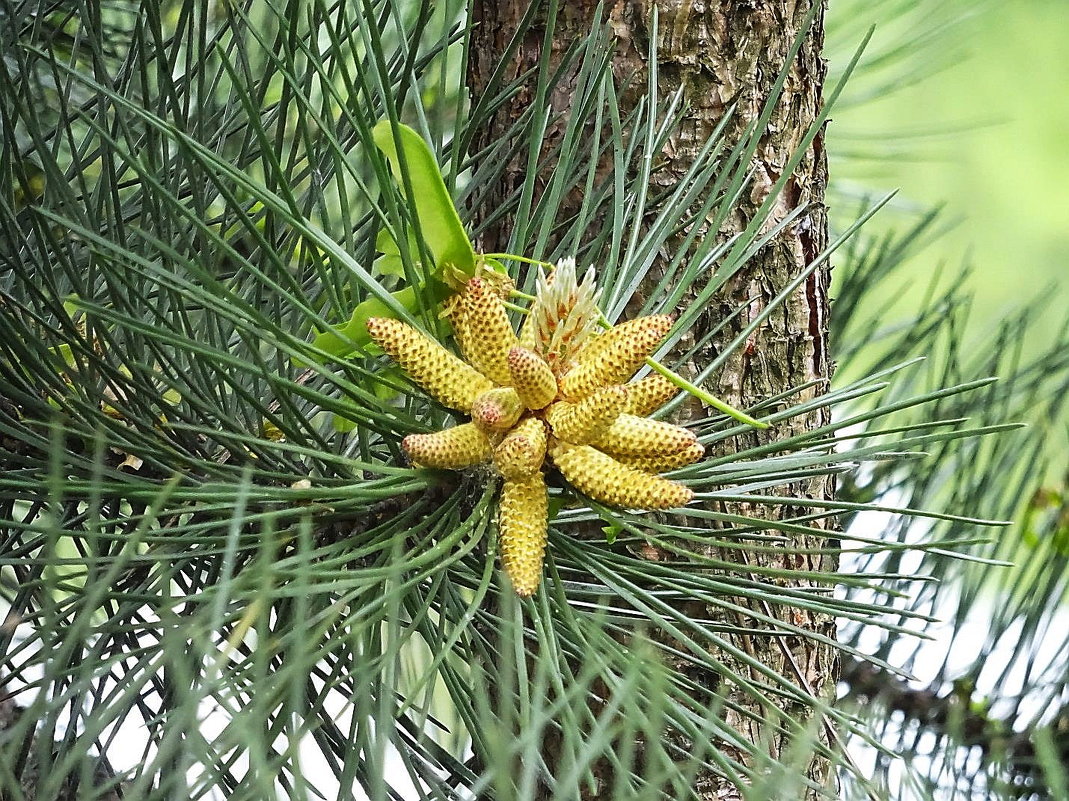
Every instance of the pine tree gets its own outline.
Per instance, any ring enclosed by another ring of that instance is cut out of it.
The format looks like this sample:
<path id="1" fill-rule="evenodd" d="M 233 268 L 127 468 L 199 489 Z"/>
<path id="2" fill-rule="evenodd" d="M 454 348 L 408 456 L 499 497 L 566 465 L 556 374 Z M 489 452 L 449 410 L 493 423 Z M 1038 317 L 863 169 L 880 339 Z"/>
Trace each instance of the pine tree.
<path id="1" fill-rule="evenodd" d="M 1062 651 L 1029 690 L 1047 715 L 1005 709 L 998 691 L 978 690 L 985 659 L 923 687 L 904 682 L 909 629 L 925 630 L 940 605 L 1003 581 L 990 643 L 1020 635 L 1020 666 L 1063 594 L 1064 496 L 1035 470 L 1052 438 L 1018 431 L 1014 420 L 1059 416 L 1069 373 L 1065 336 L 1031 363 L 1013 359 L 1028 312 L 976 347 L 957 336 L 968 303 L 951 285 L 897 329 L 880 318 L 878 299 L 934 222 L 879 240 L 857 232 L 882 200 L 828 234 L 823 124 L 843 84 L 822 85 L 823 7 L 773 4 L 639 5 L 345 2 L 143 3 L 137 14 L 109 0 L 72 7 L 33 2 L 0 9 L 0 468 L 0 566 L 7 621 L 0 631 L 0 786 L 4 798 L 664 798 L 933 797 L 950 785 L 1000 796 L 1058 794 L 1065 737 L 1057 702 L 1067 684 Z M 650 315 L 624 331 L 657 330 L 644 345 L 594 329 Z M 647 409 L 626 372 L 644 363 L 656 401 Z M 829 315 L 827 267 L 833 253 L 845 275 Z M 872 746 L 872 734 L 913 760 L 900 771 Z M 626 443 L 676 436 L 669 449 L 620 453 Z M 1023 542 L 1031 558 L 1014 574 L 997 571 Z M 849 686 L 840 704 L 832 698 L 840 657 Z M 921 734 L 941 743 L 938 759 L 923 759 Z M 955 744 L 980 747 L 979 765 L 961 760 Z M 880 531 L 858 526 L 870 511 L 890 520 Z"/>

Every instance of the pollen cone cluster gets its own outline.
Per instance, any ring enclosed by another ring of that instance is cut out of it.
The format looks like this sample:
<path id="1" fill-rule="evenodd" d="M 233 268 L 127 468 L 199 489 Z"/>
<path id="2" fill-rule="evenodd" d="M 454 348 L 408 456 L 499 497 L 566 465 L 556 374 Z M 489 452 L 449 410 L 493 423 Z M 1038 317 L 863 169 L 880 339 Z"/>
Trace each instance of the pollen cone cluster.
<path id="1" fill-rule="evenodd" d="M 547 457 L 573 488 L 602 503 L 633 509 L 669 509 L 685 505 L 694 497 L 691 489 L 657 475 L 699 461 L 704 449 L 690 430 L 646 417 L 674 396 L 677 387 L 658 374 L 630 381 L 648 356 L 661 344 L 674 321 L 661 315 L 632 319 L 595 336 L 592 332 L 597 296 L 591 272 L 579 283 L 572 262 L 565 261 L 549 276 L 540 277 L 537 294 L 519 338 L 512 330 L 501 294 L 481 278 L 473 278 L 451 306 L 450 316 L 464 359 L 456 357 L 432 339 L 400 321 L 376 317 L 367 322 L 370 335 L 415 383 L 444 405 L 471 416 L 472 421 L 439 432 L 407 436 L 401 445 L 415 466 L 459 470 L 489 461 L 503 479 L 498 519 L 502 563 L 517 594 L 527 597 L 535 592 L 540 584 L 547 536 Z"/>

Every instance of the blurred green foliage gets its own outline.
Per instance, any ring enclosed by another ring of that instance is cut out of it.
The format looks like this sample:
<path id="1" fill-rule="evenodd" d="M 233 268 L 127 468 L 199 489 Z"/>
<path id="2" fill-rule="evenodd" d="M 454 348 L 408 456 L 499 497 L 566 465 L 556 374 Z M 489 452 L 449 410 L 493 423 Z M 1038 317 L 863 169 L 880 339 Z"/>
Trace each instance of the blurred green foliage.
<path id="1" fill-rule="evenodd" d="M 898 65 L 860 76 L 853 86 L 859 101 L 837 109 L 829 135 L 833 174 L 849 195 L 851 185 L 873 192 L 901 188 L 895 208 L 878 216 L 871 229 L 903 227 L 917 208 L 942 204 L 955 227 L 911 259 L 912 286 L 903 293 L 903 303 L 918 303 L 934 270 L 944 267 L 950 279 L 964 263 L 972 268 L 967 287 L 977 296 L 971 332 L 979 337 L 1008 312 L 1043 294 L 1053 297 L 1025 343 L 1031 353 L 1042 348 L 1065 321 L 1069 282 L 1069 106 L 1064 89 L 1069 78 L 1069 50 L 1064 43 L 1069 26 L 1069 5 L 1063 0 L 1029 0 L 1011 5 L 959 0 L 940 4 L 922 1 L 897 26 L 879 25 L 870 54 L 881 54 L 880 48 L 904 47 Z M 846 26 L 861 4 L 850 0 L 830 6 L 831 23 Z M 932 37 L 923 55 L 908 46 L 927 36 Z M 843 218 L 853 211 L 848 202 L 836 209 Z M 1055 297 L 1048 290 L 1056 283 L 1062 287 Z M 843 58 L 833 52 L 832 67 Z M 932 60 L 943 68 L 932 74 Z"/>

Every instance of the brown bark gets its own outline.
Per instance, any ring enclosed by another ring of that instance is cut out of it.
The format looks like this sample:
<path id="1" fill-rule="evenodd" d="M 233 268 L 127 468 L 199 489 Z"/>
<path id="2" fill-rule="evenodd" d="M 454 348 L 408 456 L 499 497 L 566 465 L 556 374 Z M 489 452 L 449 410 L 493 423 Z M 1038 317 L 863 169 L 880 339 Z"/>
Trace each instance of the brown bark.
<path id="1" fill-rule="evenodd" d="M 784 0 L 658 0 L 659 38 L 656 48 L 662 98 L 682 87 L 690 111 L 662 154 L 663 160 L 651 179 L 660 187 L 671 186 L 682 175 L 732 103 L 738 107 L 728 135 L 732 143 L 760 113 L 811 5 Z M 734 406 L 746 407 L 793 387 L 816 381 L 798 400 L 826 390 L 831 368 L 827 354 L 828 270 L 822 267 L 791 296 L 705 386 Z M 698 321 L 696 337 L 742 306 L 746 309 L 707 349 L 710 360 L 819 254 L 828 240 L 824 198 L 828 169 L 820 134 L 790 177 L 767 224 L 769 228 L 799 206 L 808 205 L 808 212 L 766 246 L 723 290 Z M 751 166 L 756 177 L 730 219 L 714 235 L 727 237 L 744 229 L 772 188 L 821 109 L 825 65 L 822 59 L 823 13 L 820 9 L 796 59 Z M 813 641 L 750 635 L 735 644 L 774 669 L 827 696 L 833 690 L 837 666 L 834 651 Z M 473 0 L 475 26 L 468 80 L 474 96 L 478 97 L 528 6 L 527 0 Z M 607 19 L 618 41 L 613 70 L 618 78 L 635 74 L 634 86 L 645 86 L 652 1 L 608 3 Z M 580 0 L 562 3 L 554 35 L 560 51 L 592 29 L 596 2 Z M 475 148 L 496 141 L 530 102 L 533 88 L 516 95 L 485 127 Z M 820 412 L 745 435 L 745 444 L 773 441 L 827 423 L 827 413 Z M 748 554 L 749 562 L 799 569 L 834 570 L 834 563 L 796 554 L 789 546 L 776 554 Z M 545 27 L 533 26 L 509 67 L 509 79 L 537 65 Z M 484 215 L 500 205 L 523 180 L 524 161 L 516 161 L 501 184 L 482 195 Z M 766 610 L 818 633 L 834 637 L 834 621 L 800 609 Z M 739 792 L 714 775 L 700 776 L 694 793 L 700 798 L 733 798 Z M 831 480 L 820 478 L 788 488 L 795 497 L 828 499 L 834 490 Z M 489 252 L 504 248 L 511 221 L 504 219 L 485 229 L 481 248 Z M 745 514 L 768 517 L 798 515 L 799 508 L 746 508 Z M 731 723 L 755 741 L 768 735 L 752 722 L 737 716 Z M 570 82 L 564 81 L 552 99 L 553 108 L 567 108 Z M 816 759 L 808 772 L 816 781 L 824 782 L 827 763 Z M 730 693 L 731 700 L 752 710 L 755 700 L 739 691 Z M 807 709 L 784 708 L 782 712 L 796 720 L 812 715 Z M 717 614 L 701 606 L 688 611 L 707 619 Z M 773 739 L 768 748 L 775 757 L 786 744 Z M 721 659 L 743 674 L 748 670 L 722 654 Z M 799 538 L 798 546 L 826 544 Z M 733 553 L 720 553 L 721 558 L 738 559 Z M 755 625 L 753 621 L 733 620 L 734 624 Z"/>

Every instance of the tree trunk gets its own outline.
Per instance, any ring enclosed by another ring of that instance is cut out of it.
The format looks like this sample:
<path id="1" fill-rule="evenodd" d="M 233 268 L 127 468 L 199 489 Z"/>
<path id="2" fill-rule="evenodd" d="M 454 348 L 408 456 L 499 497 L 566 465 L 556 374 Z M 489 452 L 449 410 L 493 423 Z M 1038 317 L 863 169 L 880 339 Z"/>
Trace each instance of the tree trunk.
<path id="1" fill-rule="evenodd" d="M 688 111 L 651 179 L 658 187 L 672 186 L 685 171 L 731 105 L 737 108 L 727 136 L 731 143 L 759 116 L 811 5 L 783 0 L 708 0 L 658 0 L 657 57 L 661 98 L 682 88 Z M 798 399 L 826 391 L 831 368 L 827 355 L 828 269 L 818 269 L 727 362 L 721 373 L 706 383 L 706 388 L 737 407 L 747 407 L 797 386 L 813 383 Z M 767 225 L 771 227 L 802 204 L 809 210 L 768 244 L 723 289 L 696 325 L 696 339 L 742 306 L 746 309 L 712 341 L 703 357 L 713 359 L 827 244 L 827 224 L 824 202 L 827 168 L 822 135 L 818 135 L 788 182 Z M 755 177 L 730 219 L 714 235 L 727 238 L 746 228 L 820 111 L 826 67 L 822 59 L 823 7 L 805 37 L 751 167 Z M 834 650 L 810 640 L 749 636 L 734 643 L 777 671 L 826 696 L 834 690 L 837 666 Z M 528 0 L 473 0 L 473 45 L 467 80 L 476 98 L 504 57 L 504 51 L 528 5 Z M 645 86 L 653 0 L 608 3 L 604 16 L 618 40 L 613 69 L 617 78 L 634 75 L 632 86 Z M 593 0 L 562 2 L 554 33 L 557 54 L 597 23 Z M 517 94 L 484 128 L 475 149 L 499 139 L 532 99 L 533 78 L 530 91 Z M 776 554 L 747 554 L 749 562 L 798 569 L 834 570 L 827 557 L 803 556 L 788 547 Z M 533 25 L 508 66 L 508 79 L 537 66 L 545 26 L 543 22 Z M 746 444 L 773 441 L 829 422 L 823 411 L 746 435 Z M 524 161 L 517 160 L 500 185 L 482 194 L 485 214 L 499 206 L 523 179 Z M 834 621 L 799 609 L 763 609 L 822 635 L 834 636 Z M 695 796 L 710 799 L 738 798 L 737 791 L 717 776 L 699 776 Z M 511 221 L 502 218 L 483 230 L 482 250 L 500 252 L 506 245 Z M 830 479 L 818 478 L 789 488 L 799 498 L 828 499 L 835 490 Z M 749 738 L 768 737 L 751 722 L 739 716 L 730 722 Z M 813 760 L 809 776 L 823 784 L 829 766 L 824 760 Z M 795 515 L 798 508 L 746 509 L 748 515 Z M 568 108 L 566 79 L 551 102 L 554 109 Z M 783 712 L 796 720 L 812 715 L 811 710 L 783 707 Z M 731 700 L 753 709 L 754 700 L 742 692 L 731 694 Z M 687 611 L 710 620 L 719 613 L 701 606 Z M 768 746 L 773 757 L 778 757 L 786 743 L 772 739 Z M 748 670 L 725 654 L 721 660 L 739 672 Z M 826 545 L 799 536 L 797 546 Z M 725 552 L 718 557 L 739 560 L 738 554 Z M 624 92 L 623 103 L 634 101 Z"/>

